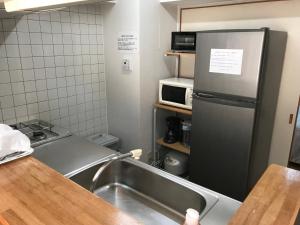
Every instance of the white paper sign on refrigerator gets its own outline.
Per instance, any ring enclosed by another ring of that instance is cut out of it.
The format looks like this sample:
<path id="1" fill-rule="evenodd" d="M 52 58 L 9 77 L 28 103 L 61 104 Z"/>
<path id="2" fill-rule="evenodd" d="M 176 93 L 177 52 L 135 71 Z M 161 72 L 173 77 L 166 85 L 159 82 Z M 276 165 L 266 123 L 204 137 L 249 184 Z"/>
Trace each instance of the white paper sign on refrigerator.
<path id="1" fill-rule="evenodd" d="M 210 73 L 218 73 L 236 75 L 241 75 L 242 68 L 243 54 L 243 49 L 211 49 L 210 61 L 209 70 Z"/>

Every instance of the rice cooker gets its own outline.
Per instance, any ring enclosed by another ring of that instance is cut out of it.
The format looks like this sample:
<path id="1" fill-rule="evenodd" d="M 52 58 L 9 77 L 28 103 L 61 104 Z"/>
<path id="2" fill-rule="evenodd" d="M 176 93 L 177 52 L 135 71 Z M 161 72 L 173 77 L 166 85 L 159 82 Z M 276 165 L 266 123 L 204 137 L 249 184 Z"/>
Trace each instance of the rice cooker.
<path id="1" fill-rule="evenodd" d="M 177 152 L 170 152 L 168 153 L 167 153 L 165 158 L 164 161 L 164 169 L 168 172 L 177 176 L 185 174 L 187 172 L 188 164 L 188 156 L 185 154 Z"/>

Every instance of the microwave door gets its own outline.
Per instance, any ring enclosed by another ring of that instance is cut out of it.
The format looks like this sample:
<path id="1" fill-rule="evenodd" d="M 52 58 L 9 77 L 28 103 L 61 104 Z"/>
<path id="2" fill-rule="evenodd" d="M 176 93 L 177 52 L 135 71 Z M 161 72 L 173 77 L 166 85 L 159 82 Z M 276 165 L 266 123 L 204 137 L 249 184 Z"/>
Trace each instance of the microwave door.
<path id="1" fill-rule="evenodd" d="M 162 99 L 163 101 L 174 102 L 180 104 L 185 104 L 186 94 L 186 88 L 173 86 L 165 85 L 163 85 L 162 88 Z"/>
<path id="2" fill-rule="evenodd" d="M 179 105 L 185 105 L 186 103 L 186 88 L 173 86 L 165 85 L 163 85 L 162 88 L 161 93 L 162 101 L 167 103 L 171 103 L 175 105 L 176 105 L 176 102 Z"/>

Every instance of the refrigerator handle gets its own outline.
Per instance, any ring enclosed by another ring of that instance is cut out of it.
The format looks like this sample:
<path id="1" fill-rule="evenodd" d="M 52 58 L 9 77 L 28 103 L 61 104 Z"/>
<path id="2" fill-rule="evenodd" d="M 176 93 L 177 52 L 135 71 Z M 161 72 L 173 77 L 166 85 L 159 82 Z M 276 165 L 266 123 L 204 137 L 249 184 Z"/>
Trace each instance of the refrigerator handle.
<path id="1" fill-rule="evenodd" d="M 202 93 L 195 93 L 195 92 L 192 94 L 193 98 L 197 98 L 195 99 L 200 98 L 202 97 L 203 98 L 212 98 L 216 97 L 210 94 Z"/>
<path id="2" fill-rule="evenodd" d="M 201 93 L 193 93 L 193 98 L 196 100 L 201 100 L 203 101 L 215 103 L 225 105 L 229 105 L 233 106 L 251 108 L 255 108 L 256 104 L 256 102 L 254 101 L 244 101 L 222 98 L 215 96 L 211 94 Z"/>

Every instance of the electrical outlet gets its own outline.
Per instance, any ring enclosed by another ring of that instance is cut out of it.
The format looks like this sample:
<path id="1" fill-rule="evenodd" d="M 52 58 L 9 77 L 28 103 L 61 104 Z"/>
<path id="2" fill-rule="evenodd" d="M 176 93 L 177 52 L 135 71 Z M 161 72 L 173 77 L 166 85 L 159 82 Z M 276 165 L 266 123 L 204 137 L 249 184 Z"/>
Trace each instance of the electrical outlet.
<path id="1" fill-rule="evenodd" d="M 132 63 L 130 58 L 128 57 L 123 57 L 122 62 L 122 70 L 125 72 L 131 72 L 132 70 Z"/>

